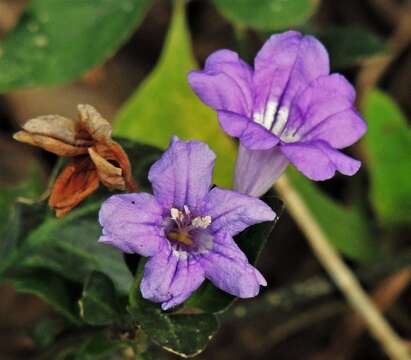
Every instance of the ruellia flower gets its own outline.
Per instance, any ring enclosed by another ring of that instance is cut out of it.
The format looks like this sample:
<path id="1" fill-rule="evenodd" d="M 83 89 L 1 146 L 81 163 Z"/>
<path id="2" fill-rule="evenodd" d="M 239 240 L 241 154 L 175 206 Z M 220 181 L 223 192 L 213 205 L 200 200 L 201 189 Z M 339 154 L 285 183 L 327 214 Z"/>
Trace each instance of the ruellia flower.
<path id="1" fill-rule="evenodd" d="M 236 168 L 235 189 L 248 194 L 259 196 L 265 193 L 290 163 L 311 180 L 325 180 L 331 178 L 338 171 L 346 175 L 353 175 L 359 170 L 360 162 L 349 157 L 338 150 L 351 145 L 359 139 L 366 131 L 366 125 L 354 107 L 355 90 L 345 78 L 338 74 L 330 74 L 329 58 L 326 50 L 318 40 L 311 36 L 305 36 L 293 30 L 279 34 L 273 35 L 264 45 L 255 58 L 254 69 L 240 59 L 237 53 L 227 50 L 219 50 L 209 56 L 202 71 L 194 71 L 189 74 L 189 84 L 202 101 L 217 111 L 220 124 L 226 133 L 241 140 Z"/>
<path id="2" fill-rule="evenodd" d="M 87 105 L 78 105 L 79 119 L 70 119 L 57 115 L 49 115 L 37 117 L 27 121 L 23 126 L 23 130 L 14 134 L 14 138 L 19 141 L 36 146 L 62 157 L 72 157 L 71 161 L 66 165 L 56 179 L 49 200 L 49 204 L 56 212 L 56 217 L 62 217 L 98 188 L 101 181 L 109 189 L 136 191 L 137 187 L 132 177 L 131 168 L 127 155 L 118 143 L 111 139 L 112 129 L 110 123 L 99 114 L 94 107 Z"/>
<path id="3" fill-rule="evenodd" d="M 257 198 L 216 187 L 211 188 L 215 156 L 206 144 L 196 141 L 187 142 L 174 138 L 169 148 L 151 168 L 148 177 L 153 189 L 153 195 L 146 193 L 114 195 L 104 202 L 99 213 L 99 221 L 103 228 L 99 242 L 114 246 L 126 253 L 136 253 L 150 258 L 145 266 L 141 287 L 142 296 L 154 302 L 162 303 L 162 308 L 166 310 L 183 302 L 207 278 L 217 287 L 233 295 L 243 298 L 255 297 L 259 292 L 260 285 L 265 286 L 266 282 L 260 272 L 249 263 L 245 255 L 235 243 L 233 237 L 249 226 L 261 222 L 274 220 L 275 214 L 270 207 Z"/>

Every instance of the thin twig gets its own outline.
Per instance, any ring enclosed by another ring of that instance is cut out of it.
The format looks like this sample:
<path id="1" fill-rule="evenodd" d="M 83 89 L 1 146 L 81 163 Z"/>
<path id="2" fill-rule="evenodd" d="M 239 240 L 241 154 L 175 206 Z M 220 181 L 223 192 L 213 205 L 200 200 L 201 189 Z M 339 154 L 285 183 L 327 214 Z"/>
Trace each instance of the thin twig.
<path id="1" fill-rule="evenodd" d="M 365 328 L 364 320 L 354 312 L 344 317 L 340 324 L 337 326 L 337 330 L 334 335 L 329 349 L 327 354 L 334 354 L 334 359 L 351 359 L 356 347 L 356 342 L 363 332 Z M 379 310 L 383 313 L 387 311 L 398 298 L 410 282 L 411 278 L 411 267 L 409 266 L 400 271 L 385 278 L 371 294 L 373 301 Z"/>
<path id="2" fill-rule="evenodd" d="M 269 316 L 274 323 L 280 325 L 290 317 L 301 311 L 335 295 L 337 289 L 335 284 L 326 275 L 316 275 L 309 278 L 271 290 L 267 291 L 263 294 L 252 301 L 248 301 L 246 307 L 240 300 L 231 309 L 220 316 L 221 321 L 226 322 L 242 320 L 242 321 Z M 390 274 L 398 272 L 402 272 L 407 268 L 411 262 L 411 252 L 406 250 L 394 258 L 386 259 L 370 264 L 365 267 L 360 268 L 355 272 L 355 276 L 366 286 L 374 287 Z"/>
<path id="3" fill-rule="evenodd" d="M 353 308 L 363 319 L 371 333 L 384 349 L 391 359 L 396 360 L 410 360 L 411 356 L 409 351 L 402 339 L 397 335 L 375 306 L 370 300 L 354 275 L 331 245 L 326 236 L 306 205 L 303 200 L 290 184 L 286 176 L 284 175 L 275 183 L 275 188 L 285 202 L 287 209 L 305 235 L 309 243 L 318 259 L 328 272 Z"/>

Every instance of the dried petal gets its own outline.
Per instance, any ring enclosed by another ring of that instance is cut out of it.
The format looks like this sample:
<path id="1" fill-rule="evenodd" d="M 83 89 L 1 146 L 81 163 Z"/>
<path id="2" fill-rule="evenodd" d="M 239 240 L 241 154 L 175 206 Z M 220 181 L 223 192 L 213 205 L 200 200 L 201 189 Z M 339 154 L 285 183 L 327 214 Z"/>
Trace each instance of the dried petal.
<path id="1" fill-rule="evenodd" d="M 125 180 L 127 191 L 135 192 L 139 189 L 133 177 L 132 172 L 131 165 L 128 156 L 119 144 L 113 141 L 111 145 L 111 149 L 115 157 L 115 161 L 118 163 L 123 172 L 123 176 Z"/>
<path id="2" fill-rule="evenodd" d="M 75 145 L 76 139 L 76 134 L 77 122 L 59 115 L 47 115 L 43 116 L 40 116 L 29 120 L 23 125 L 23 129 L 27 131 L 28 133 L 42 135 L 54 138 L 62 141 L 71 145 Z"/>
<path id="3" fill-rule="evenodd" d="M 93 106 L 85 104 L 86 105 L 81 104 L 77 106 L 79 112 L 80 120 L 81 124 L 94 140 L 105 143 L 111 143 L 112 128 L 110 123 L 105 119 L 101 115 Z"/>
<path id="4" fill-rule="evenodd" d="M 21 142 L 39 147 L 45 150 L 53 153 L 59 156 L 66 156 L 70 157 L 75 156 L 82 155 L 87 153 L 87 147 L 83 146 L 75 146 L 49 136 L 45 135 L 36 134 L 32 134 L 26 131 L 20 131 L 12 135 L 14 139 Z"/>
<path id="5" fill-rule="evenodd" d="M 138 188 L 133 178 L 130 163 L 127 155 L 119 144 L 113 141 L 110 145 L 102 144 L 98 144 L 94 147 L 89 149 L 89 153 L 97 168 L 100 178 L 104 185 L 110 188 L 114 188 L 120 190 L 127 190 L 131 192 L 136 192 Z M 119 179 L 115 179 L 116 175 L 120 177 Z"/>
<path id="6" fill-rule="evenodd" d="M 133 179 L 129 159 L 121 146 L 111 140 L 111 124 L 101 116 L 94 107 L 87 105 L 78 105 L 80 120 L 73 120 L 57 115 L 47 115 L 31 119 L 23 126 L 24 130 L 13 135 L 16 140 L 42 148 L 59 156 L 80 157 L 75 159 L 64 169 L 55 182 L 49 202 L 50 206 L 55 209 L 59 218 L 68 212 L 85 198 L 98 188 L 100 180 L 107 187 L 111 189 L 137 191 L 137 186 Z"/>
<path id="7" fill-rule="evenodd" d="M 126 185 L 122 170 L 121 168 L 117 167 L 112 164 L 98 153 L 95 148 L 89 148 L 88 151 L 90 156 L 96 167 L 98 175 L 101 181 L 104 185 L 110 189 L 126 190 Z"/>
<path id="8" fill-rule="evenodd" d="M 62 217 L 97 189 L 99 185 L 99 178 L 95 166 L 89 157 L 80 157 L 74 159 L 67 165 L 56 179 L 49 201 L 49 206 L 56 210 L 56 217 Z"/>

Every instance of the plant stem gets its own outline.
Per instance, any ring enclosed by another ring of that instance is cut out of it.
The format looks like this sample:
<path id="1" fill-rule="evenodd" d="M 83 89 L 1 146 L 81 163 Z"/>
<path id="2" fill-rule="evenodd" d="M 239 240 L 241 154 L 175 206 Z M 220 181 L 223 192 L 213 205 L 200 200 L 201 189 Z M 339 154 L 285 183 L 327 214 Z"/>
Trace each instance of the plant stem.
<path id="1" fill-rule="evenodd" d="M 290 317 L 310 307 L 321 306 L 324 300 L 330 301 L 331 297 L 335 296 L 337 288 L 333 281 L 330 280 L 328 276 L 322 275 L 315 275 L 315 276 L 265 292 L 253 301 L 244 306 L 241 302 L 237 302 L 231 309 L 220 316 L 220 319 L 224 322 L 252 319 L 264 316 L 270 316 L 276 325 L 280 325 Z M 395 258 L 381 260 L 360 269 L 354 274 L 360 281 L 368 286 L 374 287 L 386 277 L 396 272 L 403 271 L 411 262 L 411 252 L 406 250 Z"/>
<path id="2" fill-rule="evenodd" d="M 394 331 L 369 298 L 354 275 L 331 245 L 326 236 L 299 194 L 295 191 L 284 174 L 274 185 L 275 190 L 280 194 L 286 205 L 287 209 L 305 235 L 312 249 L 320 262 L 328 272 L 355 311 L 361 316 L 371 333 L 384 349 L 388 356 L 394 360 L 410 360 L 411 356 L 405 344 L 402 340 Z"/>

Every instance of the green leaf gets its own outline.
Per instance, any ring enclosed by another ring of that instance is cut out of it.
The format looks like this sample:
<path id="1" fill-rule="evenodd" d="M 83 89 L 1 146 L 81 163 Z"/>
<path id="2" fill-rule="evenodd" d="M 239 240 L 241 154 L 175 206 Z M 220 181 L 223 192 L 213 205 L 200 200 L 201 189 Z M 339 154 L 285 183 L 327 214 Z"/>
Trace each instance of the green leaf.
<path id="1" fill-rule="evenodd" d="M 0 263 L 0 269 L 4 267 L 8 261 L 18 245 L 19 239 L 35 224 L 38 219 L 39 215 L 43 214 L 42 206 L 37 204 L 31 207 L 18 201 L 20 199 L 30 200 L 38 197 L 41 191 L 40 176 L 41 172 L 38 163 L 33 163 L 29 172 L 29 178 L 26 180 L 13 186 L 8 186 L 0 187 L 0 259 L 3 259 Z M 36 210 L 31 212 L 31 208 Z"/>
<path id="2" fill-rule="evenodd" d="M 17 245 L 18 238 L 20 233 L 20 213 L 18 208 L 15 203 L 15 201 L 20 192 L 19 188 L 5 188 L 0 190 L 0 258 L 4 259 L 11 254 Z"/>
<path id="3" fill-rule="evenodd" d="M 365 215 L 355 208 L 347 208 L 340 205 L 323 193 L 315 184 L 293 169 L 289 169 L 288 173 L 290 182 L 303 199 L 317 221 L 334 246 L 345 255 L 355 260 L 362 261 L 374 260 L 380 256 L 381 249 L 376 238 L 370 229 L 369 223 Z"/>
<path id="4" fill-rule="evenodd" d="M 385 44 L 379 37 L 370 32 L 358 28 L 346 27 L 332 27 L 316 33 L 317 36 L 327 49 L 330 55 L 331 64 L 333 68 L 341 68 L 356 64 L 368 57 L 385 51 Z"/>
<path id="5" fill-rule="evenodd" d="M 24 238 L 17 252 L 6 263 L 2 262 L 0 269 L 4 272 L 10 269 L 45 269 L 54 272 L 67 279 L 82 285 L 92 271 L 100 271 L 110 277 L 118 291 L 123 294 L 127 294 L 132 284 L 133 279 L 124 261 L 122 253 L 116 249 L 106 245 L 99 244 L 97 241 L 101 233 L 101 228 L 98 222 L 98 211 L 102 202 L 108 198 L 113 193 L 102 187 L 99 191 L 62 219 L 58 219 L 50 212 L 37 227 Z M 117 139 L 129 155 L 135 177 L 140 184 L 141 190 L 147 191 L 149 187 L 147 183 L 147 172 L 152 163 L 158 158 L 161 152 L 157 149 L 149 146 L 141 145 L 121 139 Z M 33 219 L 33 211 L 38 208 L 34 205 L 30 215 L 25 217 L 20 227 L 26 228 L 28 222 Z"/>
<path id="6" fill-rule="evenodd" d="M 75 324 L 80 324 L 80 320 L 78 316 L 78 312 L 75 303 L 75 291 L 64 281 L 58 276 L 48 271 L 40 270 L 32 270 L 28 271 L 22 270 L 17 271 L 12 271 L 7 273 L 7 278 L 18 292 L 29 293 L 39 297 L 48 303 L 59 313 L 71 322 Z"/>
<path id="7" fill-rule="evenodd" d="M 51 345 L 55 341 L 57 336 L 61 333 L 64 328 L 64 323 L 59 319 L 50 319 L 46 318 L 40 320 L 34 324 L 33 328 L 30 330 L 30 334 L 35 344 L 37 349 L 44 349 Z"/>
<path id="8" fill-rule="evenodd" d="M 234 145 L 218 126 L 216 114 L 199 100 L 188 85 L 187 73 L 197 67 L 192 54 L 185 16 L 184 1 L 177 0 L 169 32 L 167 36 L 162 54 L 156 68 L 148 77 L 119 113 L 114 123 L 115 134 L 163 148 L 167 147 L 174 134 L 186 140 L 193 139 L 201 140 L 208 143 L 217 154 L 215 182 L 221 186 L 230 187 L 234 167 L 235 149 Z"/>
<path id="9" fill-rule="evenodd" d="M 29 235 L 19 253 L 18 258 L 14 261 L 14 266 L 26 268 L 39 268 L 51 270 L 72 281 L 83 283 L 89 274 L 94 270 L 101 271 L 112 278 L 120 292 L 127 293 L 132 283 L 132 278 L 124 262 L 121 252 L 109 246 L 102 245 L 97 242 L 101 232 L 97 214 L 101 203 L 94 203 L 73 211 L 63 219 L 49 218 L 39 227 Z"/>
<path id="10" fill-rule="evenodd" d="M 151 1 L 147 0 L 73 0 L 69 1 L 55 0 L 31 0 L 16 26 L 0 44 L 0 92 L 21 87 L 56 84 L 66 82 L 76 78 L 89 69 L 101 63 L 116 51 L 126 40 L 142 18 Z"/>
<path id="11" fill-rule="evenodd" d="M 96 271 L 91 273 L 85 284 L 81 298 L 79 301 L 80 311 L 80 315 L 83 320 L 90 325 L 99 326 L 112 324 L 115 322 L 120 320 L 120 306 L 115 287 L 111 279 L 104 274 Z"/>
<path id="12" fill-rule="evenodd" d="M 81 300 L 83 307 L 83 320 L 96 325 L 111 322 L 115 315 L 98 307 L 103 302 L 115 309 L 112 299 L 113 282 L 120 295 L 128 294 L 133 279 L 126 265 L 121 252 L 109 246 L 100 244 L 97 241 L 101 233 L 101 228 L 98 222 L 98 211 L 102 202 L 113 193 L 102 187 L 99 191 L 62 219 L 55 218 L 51 210 L 45 212 L 47 204 L 20 205 L 17 240 L 12 251 L 7 257 L 2 258 L 0 272 L 3 279 L 11 280 L 19 291 L 31 292 L 40 296 L 73 322 L 79 323 L 78 312 L 78 301 L 81 296 L 80 291 L 89 275 L 95 271 L 99 271 L 103 274 L 93 275 L 88 281 L 85 294 Z M 148 169 L 162 152 L 152 147 L 137 144 L 117 138 L 130 156 L 130 160 L 133 166 L 133 171 L 143 190 L 148 190 L 149 186 L 146 180 Z M 71 286 L 76 286 L 76 291 L 72 291 Z M 8 223 L 5 230 L 10 231 Z"/>
<path id="13" fill-rule="evenodd" d="M 113 339 L 113 336 L 108 331 L 100 330 L 96 330 L 96 328 L 87 328 L 82 333 L 81 329 L 75 333 L 63 337 L 40 358 L 60 360 L 103 360 L 124 359 L 124 354 L 120 353 L 128 346 L 126 342 Z"/>
<path id="14" fill-rule="evenodd" d="M 195 314 L 191 315 L 181 314 L 167 314 L 161 311 L 159 307 L 145 300 L 137 307 L 130 308 L 130 312 L 134 319 L 138 321 L 141 327 L 154 342 L 161 346 L 166 350 L 183 357 L 194 357 L 202 352 L 218 330 L 218 323 L 216 317 L 210 314 Z"/>
<path id="15" fill-rule="evenodd" d="M 264 201 L 276 212 L 277 218 L 272 222 L 264 222 L 250 227 L 235 237 L 235 240 L 241 249 L 247 256 L 250 263 L 255 265 L 261 252 L 265 246 L 270 235 L 282 211 L 282 202 L 270 193 L 268 193 L 261 199 Z M 193 307 L 209 313 L 220 313 L 226 311 L 236 298 L 218 289 L 211 282 L 206 281 L 189 299 L 186 303 L 186 307 Z"/>
<path id="16" fill-rule="evenodd" d="M 197 355 L 202 352 L 218 330 L 218 322 L 216 317 L 211 314 L 180 314 L 161 311 L 160 305 L 146 300 L 142 298 L 140 290 L 140 283 L 142 278 L 145 261 L 140 261 L 139 268 L 133 288 L 130 293 L 130 301 L 129 312 L 134 320 L 136 320 L 143 331 L 148 335 L 151 340 L 165 349 L 178 355 L 184 357 L 192 357 Z"/>
<path id="17" fill-rule="evenodd" d="M 213 0 L 218 10 L 231 21 L 240 25 L 247 26 L 261 30 L 279 30 L 304 24 L 315 11 L 319 2 L 318 0 L 294 0 L 290 1 L 278 0 Z"/>
<path id="18" fill-rule="evenodd" d="M 368 156 L 367 165 L 369 169 L 371 186 L 370 199 L 375 210 L 382 224 L 387 225 L 410 224 L 411 220 L 411 183 L 410 179 L 411 155 L 411 131 L 406 118 L 399 107 L 389 96 L 378 90 L 373 90 L 367 96 L 364 103 L 364 114 L 368 124 L 368 132 L 364 140 Z"/>
<path id="19" fill-rule="evenodd" d="M 165 360 L 168 358 L 166 354 L 161 348 L 155 345 L 151 345 L 153 346 L 151 347 L 156 346 L 156 349 L 149 348 L 149 349 L 137 355 L 136 360 Z"/>
<path id="20" fill-rule="evenodd" d="M 103 333 L 99 333 L 91 337 L 88 337 L 81 345 L 78 350 L 78 344 L 76 350 L 73 355 L 75 360 L 110 360 L 117 357 L 115 356 L 116 354 L 119 359 L 124 358 L 119 354 L 121 350 L 126 349 L 126 344 L 121 342 L 110 339 L 107 335 Z"/>

